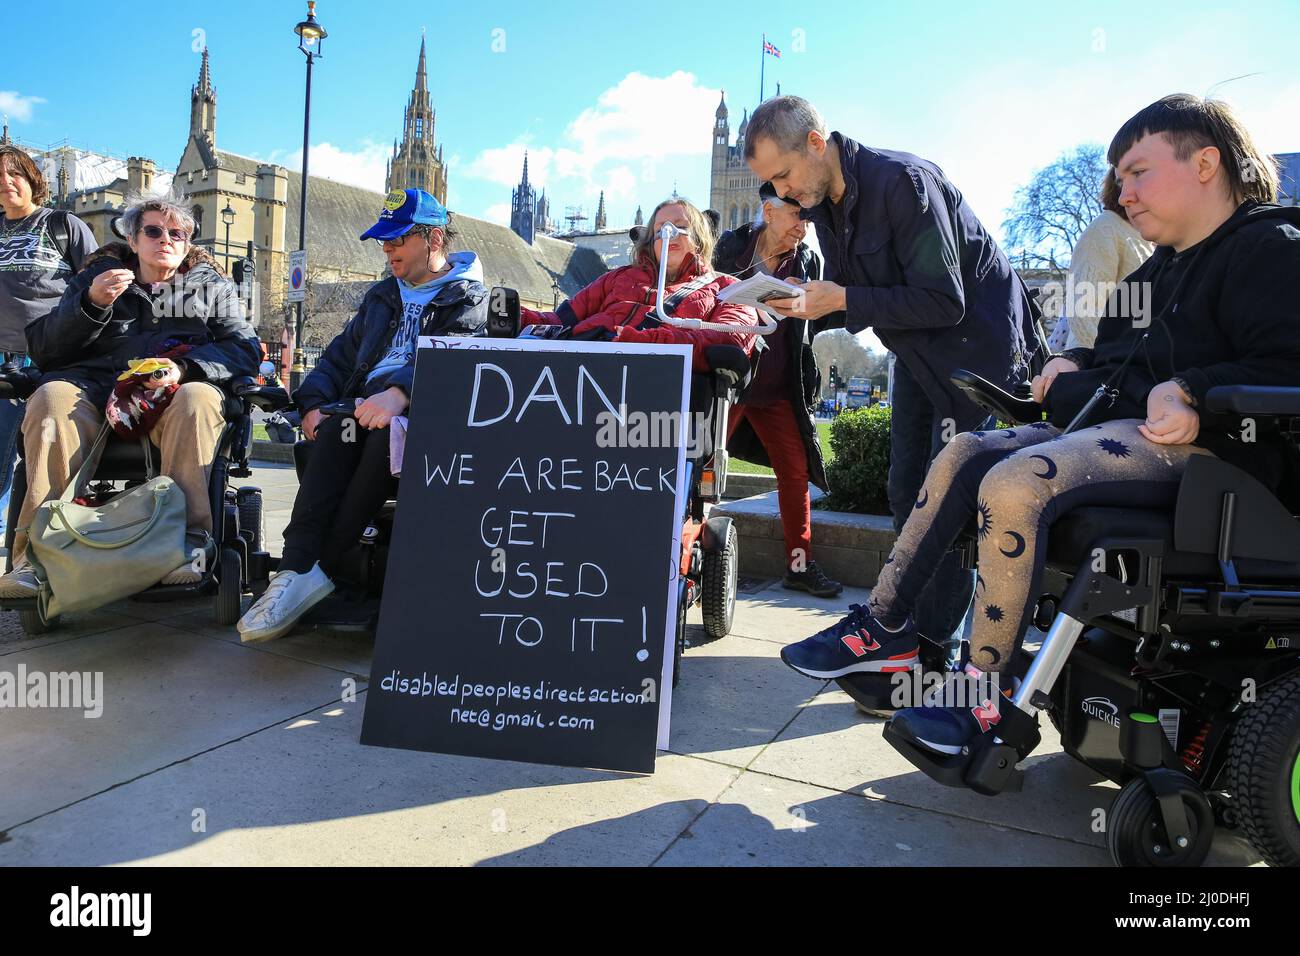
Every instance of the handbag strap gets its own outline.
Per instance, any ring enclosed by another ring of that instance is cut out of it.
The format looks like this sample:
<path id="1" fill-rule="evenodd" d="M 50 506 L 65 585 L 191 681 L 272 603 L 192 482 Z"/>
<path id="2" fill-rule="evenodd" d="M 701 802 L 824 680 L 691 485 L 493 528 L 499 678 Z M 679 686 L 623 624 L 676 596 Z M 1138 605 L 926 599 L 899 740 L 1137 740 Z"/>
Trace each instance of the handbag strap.
<path id="1" fill-rule="evenodd" d="M 93 478 L 107 443 L 113 432 L 110 424 L 106 421 L 101 427 L 82 464 L 60 496 L 60 501 L 71 501 L 76 497 L 83 485 L 87 483 Z M 140 439 L 144 455 L 146 480 L 157 477 L 153 465 L 153 457 L 150 439 L 146 436 Z"/>
<path id="2" fill-rule="evenodd" d="M 93 477 L 109 437 L 112 433 L 111 425 L 106 421 L 102 426 L 78 470 L 71 479 L 60 496 L 59 501 L 71 501 L 76 497 L 82 486 Z"/>
<path id="3" fill-rule="evenodd" d="M 58 517 L 64 528 L 72 537 L 83 545 L 97 550 L 115 550 L 133 545 L 145 537 L 154 527 L 163 511 L 163 497 L 170 488 L 156 486 L 152 489 L 154 498 L 153 512 L 144 528 L 129 538 L 118 542 L 99 542 L 89 538 L 73 526 L 63 513 L 62 509 L 64 505 L 70 503 L 63 500 L 51 502 L 51 514 Z"/>

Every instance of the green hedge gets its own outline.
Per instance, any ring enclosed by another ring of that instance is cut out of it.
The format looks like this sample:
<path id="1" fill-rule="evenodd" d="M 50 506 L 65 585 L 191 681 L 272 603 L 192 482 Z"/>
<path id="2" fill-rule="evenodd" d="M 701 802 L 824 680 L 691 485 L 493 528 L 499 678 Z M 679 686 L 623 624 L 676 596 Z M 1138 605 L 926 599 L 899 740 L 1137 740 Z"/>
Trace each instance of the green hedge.
<path id="1" fill-rule="evenodd" d="M 889 468 L 890 446 L 889 434 L 890 408 L 877 405 L 869 408 L 844 411 L 833 420 L 830 427 L 830 443 L 834 456 L 827 466 L 827 476 L 831 491 L 828 504 L 831 509 L 875 514 L 889 514 L 886 482 Z"/>

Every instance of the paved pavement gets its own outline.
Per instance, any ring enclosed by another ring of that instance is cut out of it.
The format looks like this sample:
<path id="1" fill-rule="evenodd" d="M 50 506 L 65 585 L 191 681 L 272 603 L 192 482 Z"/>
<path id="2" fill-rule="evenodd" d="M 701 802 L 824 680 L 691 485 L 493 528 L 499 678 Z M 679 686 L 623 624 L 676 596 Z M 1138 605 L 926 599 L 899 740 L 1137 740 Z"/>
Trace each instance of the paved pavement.
<path id="1" fill-rule="evenodd" d="M 0 710 L 0 865 L 190 864 L 951 865 L 1106 865 L 1103 837 L 1091 829 L 1096 810 L 1108 807 L 1116 789 L 1062 754 L 1050 726 L 1031 760 L 1023 793 L 987 798 L 934 785 L 882 742 L 880 719 L 863 716 L 835 685 L 804 679 L 778 661 L 781 644 L 824 627 L 867 593 L 855 590 L 832 604 L 761 582 L 740 598 L 732 636 L 705 644 L 697 610 L 673 708 L 671 749 L 659 756 L 656 773 L 643 777 L 364 747 L 357 743 L 372 645 L 364 639 L 307 632 L 257 647 L 240 645 L 235 629 L 213 626 L 209 602 L 163 605 L 128 602 L 72 619 L 56 633 L 26 639 L 12 614 L 0 613 L 0 671 L 103 671 L 105 706 L 97 720 L 70 710 Z M 265 488 L 270 551 L 278 553 L 296 482 L 289 466 L 260 466 L 251 482 Z M 1213 861 L 1249 864 L 1254 858 L 1239 840 L 1219 839 Z M 359 689 L 355 703 L 343 700 L 350 681 Z"/>

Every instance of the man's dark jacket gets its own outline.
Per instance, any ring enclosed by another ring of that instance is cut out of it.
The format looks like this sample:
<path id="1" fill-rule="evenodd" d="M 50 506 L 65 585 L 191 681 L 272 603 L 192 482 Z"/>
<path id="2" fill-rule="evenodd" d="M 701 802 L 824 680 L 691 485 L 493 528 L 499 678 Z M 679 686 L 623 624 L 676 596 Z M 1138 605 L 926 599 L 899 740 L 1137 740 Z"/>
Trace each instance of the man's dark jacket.
<path id="1" fill-rule="evenodd" d="M 805 322 L 786 318 L 774 334 L 784 336 L 784 353 L 791 365 L 789 377 L 789 399 L 794 409 L 807 457 L 809 480 L 824 491 L 829 491 L 822 452 L 810 406 L 819 398 L 821 377 L 810 344 L 816 333 L 827 327 L 826 321 Z M 714 270 L 745 278 L 754 272 L 750 266 L 760 230 L 747 223 L 722 235 L 715 248 L 713 263 Z M 792 277 L 804 280 L 821 279 L 822 265 L 820 257 L 802 242 L 772 270 L 780 278 Z M 770 467 L 770 457 L 749 421 L 741 420 L 727 444 L 729 453 L 743 460 Z M 759 336 L 755 354 L 756 370 L 771 353 Z M 803 341 L 806 326 L 808 342 Z"/>
<path id="2" fill-rule="evenodd" d="M 172 341 L 194 346 L 183 357 L 186 381 L 208 381 L 219 386 L 238 376 L 257 376 L 261 353 L 256 333 L 245 317 L 236 286 L 212 267 L 204 250 L 192 249 L 176 277 L 153 296 L 138 282 L 133 284 L 107 309 L 96 308 L 86 294 L 96 276 L 110 269 L 136 269 L 137 259 L 125 243 L 113 243 L 101 248 L 69 282 L 57 309 L 26 327 L 30 359 L 44 374 L 41 381 L 62 380 L 79 384 L 97 406 L 105 407 L 115 379 L 135 359 L 157 356 Z"/>
<path id="3" fill-rule="evenodd" d="M 987 416 L 948 381 L 953 369 L 965 368 L 1006 389 L 1029 379 L 1033 363 L 1039 363 L 1033 308 L 1026 288 L 998 246 L 938 166 L 912 154 L 867 148 L 835 131 L 829 141 L 838 154 L 845 183 L 842 234 L 835 234 L 829 197 L 806 214 L 814 224 L 825 261 L 825 278 L 847 288 L 846 311 L 829 317 L 831 327 L 843 326 L 855 333 L 869 327 L 910 371 L 941 417 L 952 417 L 964 426 Z"/>
<path id="4" fill-rule="evenodd" d="M 371 287 L 363 299 L 357 313 L 331 342 L 294 394 L 298 409 L 303 415 L 320 406 L 347 398 L 371 396 L 394 386 L 399 387 L 410 397 L 413 389 L 415 354 L 407 365 L 376 381 L 367 382 L 368 373 L 387 351 L 401 320 L 403 305 L 397 279 L 389 275 Z M 475 335 L 486 326 L 488 290 L 481 282 L 471 279 L 460 279 L 444 284 L 425 308 L 420 334 L 424 336 L 443 335 Z"/>

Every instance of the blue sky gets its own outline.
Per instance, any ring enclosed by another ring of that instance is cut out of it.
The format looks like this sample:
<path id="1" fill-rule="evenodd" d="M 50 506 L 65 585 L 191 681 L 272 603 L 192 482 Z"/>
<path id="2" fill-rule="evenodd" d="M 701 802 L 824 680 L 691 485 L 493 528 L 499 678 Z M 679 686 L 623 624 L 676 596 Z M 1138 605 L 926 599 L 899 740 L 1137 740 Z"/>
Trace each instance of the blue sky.
<path id="1" fill-rule="evenodd" d="M 1243 12 L 1228 3 L 1090 3 L 1085 5 L 832 2 L 823 5 L 755 2 L 738 18 L 738 6 L 677 2 L 627 4 L 486 2 L 452 5 L 321 0 L 317 14 L 330 33 L 314 76 L 311 172 L 383 190 L 383 169 L 413 78 L 422 28 L 427 32 L 437 137 L 450 164 L 450 207 L 466 214 L 502 220 L 527 146 L 533 180 L 553 198 L 553 211 L 580 204 L 592 216 L 599 190 L 606 190 L 611 227 L 628 224 L 638 203 L 648 209 L 673 189 L 707 204 L 709 132 L 720 89 L 726 89 L 734 127 L 759 96 L 760 35 L 765 31 L 784 56 L 767 60 L 767 91 L 797 92 L 816 102 L 832 127 L 871 145 L 908 150 L 938 162 L 996 234 L 1016 187 L 1061 152 L 1083 141 L 1106 142 L 1123 119 L 1162 94 L 1179 91 L 1199 93 L 1240 74 L 1262 73 L 1221 86 L 1216 93 L 1236 104 L 1266 150 L 1300 151 L 1300 3 L 1262 2 Z M 0 63 L 0 112 L 8 114 L 12 134 L 35 146 L 60 141 L 121 155 L 145 155 L 173 169 L 186 139 L 190 88 L 200 66 L 195 46 L 209 45 L 218 100 L 218 147 L 296 167 L 300 161 L 304 66 L 291 27 L 305 15 L 305 2 L 239 0 L 194 8 L 168 3 L 146 14 L 136 4 L 44 2 L 6 13 L 6 31 L 23 21 L 30 42 L 8 42 Z"/>

